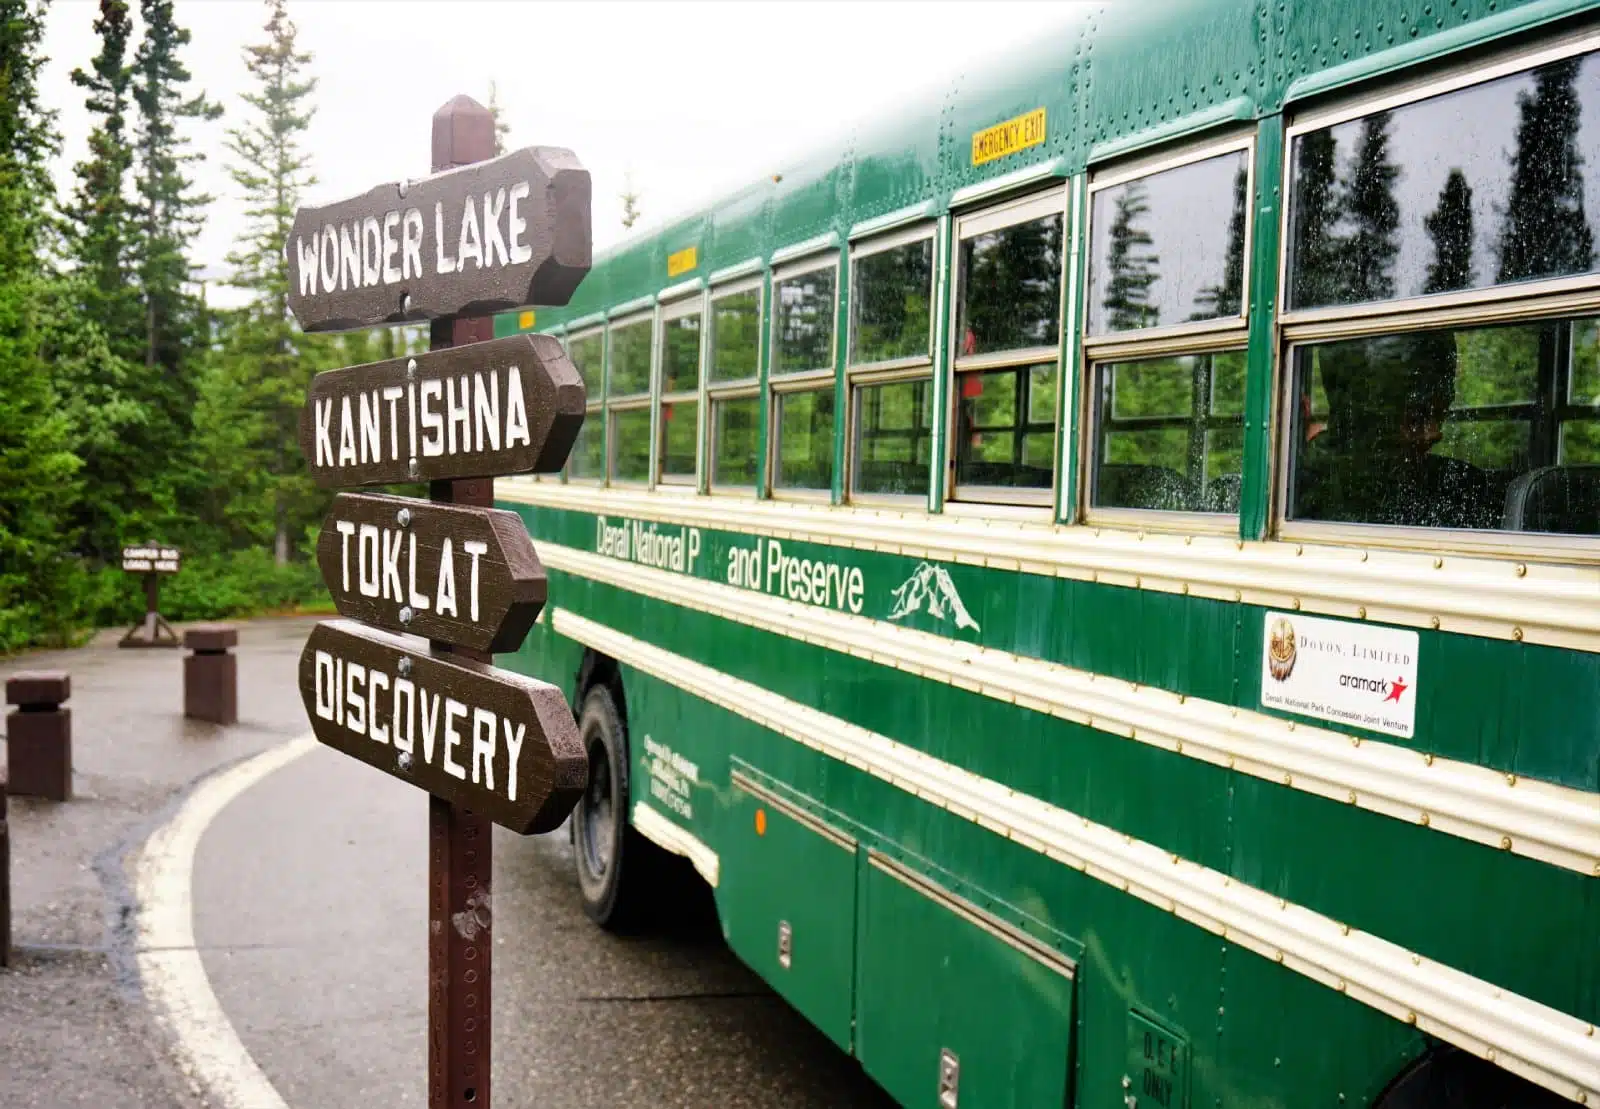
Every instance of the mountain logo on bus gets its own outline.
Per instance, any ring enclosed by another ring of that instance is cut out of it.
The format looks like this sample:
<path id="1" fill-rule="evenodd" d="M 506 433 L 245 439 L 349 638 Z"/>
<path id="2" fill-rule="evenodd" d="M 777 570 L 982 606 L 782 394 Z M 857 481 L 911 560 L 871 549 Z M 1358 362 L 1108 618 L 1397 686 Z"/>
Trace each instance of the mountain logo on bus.
<path id="1" fill-rule="evenodd" d="M 1272 623 L 1269 634 L 1268 653 L 1269 670 L 1273 678 L 1280 682 L 1287 680 L 1293 671 L 1297 656 L 1297 645 L 1293 625 L 1288 619 L 1278 618 Z"/>
<path id="2" fill-rule="evenodd" d="M 897 620 L 923 610 L 940 621 L 953 617 L 958 629 L 967 628 L 978 631 L 980 626 L 970 615 L 946 570 L 925 561 L 919 563 L 911 576 L 892 592 L 896 603 L 889 616 L 889 620 Z"/>

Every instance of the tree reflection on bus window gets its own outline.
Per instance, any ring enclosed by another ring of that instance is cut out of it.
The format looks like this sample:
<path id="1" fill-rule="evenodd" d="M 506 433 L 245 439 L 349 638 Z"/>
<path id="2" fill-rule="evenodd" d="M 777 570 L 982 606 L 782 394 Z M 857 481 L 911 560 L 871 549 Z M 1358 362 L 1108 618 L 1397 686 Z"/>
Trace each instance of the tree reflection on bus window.
<path id="1" fill-rule="evenodd" d="M 856 391 L 857 447 L 852 487 L 860 493 L 924 495 L 928 489 L 932 427 L 932 385 L 926 378 L 859 387 Z"/>
<path id="2" fill-rule="evenodd" d="M 875 363 L 909 357 L 926 357 L 930 354 L 932 266 L 933 246 L 931 238 L 923 238 L 852 260 L 850 359 L 852 365 Z"/>

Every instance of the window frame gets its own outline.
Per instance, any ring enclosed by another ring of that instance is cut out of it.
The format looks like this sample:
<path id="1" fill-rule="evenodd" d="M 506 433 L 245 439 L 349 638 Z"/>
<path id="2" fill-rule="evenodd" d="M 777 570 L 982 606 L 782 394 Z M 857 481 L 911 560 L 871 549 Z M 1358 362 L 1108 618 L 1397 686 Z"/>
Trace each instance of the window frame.
<path id="1" fill-rule="evenodd" d="M 830 331 L 829 363 L 824 367 L 775 373 L 771 366 L 777 346 L 776 330 L 779 324 L 779 314 L 772 310 L 768 324 L 768 361 L 765 391 L 767 399 L 766 491 L 770 499 L 831 503 L 831 484 L 829 489 L 802 489 L 782 487 L 775 482 L 780 442 L 779 394 L 836 388 L 838 362 L 841 354 L 839 316 L 841 297 L 840 276 L 843 271 L 842 252 L 834 245 L 788 261 L 771 272 L 772 302 L 777 303 L 779 285 L 785 281 L 829 268 L 834 271 L 833 298 L 830 308 L 833 325 Z M 840 427 L 839 412 L 834 411 L 833 441 L 836 445 Z"/>
<path id="2" fill-rule="evenodd" d="M 1272 483 L 1268 522 L 1273 537 L 1284 541 L 1506 557 L 1570 563 L 1597 563 L 1594 535 L 1426 527 L 1291 519 L 1288 515 L 1293 469 L 1293 431 L 1300 425 L 1295 399 L 1295 361 L 1299 348 L 1316 343 L 1453 328 L 1463 330 L 1513 324 L 1535 324 L 1600 314 L 1600 269 L 1590 273 L 1355 304 L 1278 311 L 1276 321 L 1270 441 Z M 1600 30 L 1592 27 L 1551 35 L 1538 43 L 1500 51 L 1483 60 L 1460 62 L 1401 79 L 1300 112 L 1287 105 L 1281 185 L 1282 211 L 1279 217 L 1278 300 L 1282 304 L 1290 288 L 1293 140 L 1304 134 L 1503 78 L 1571 57 L 1600 50 Z"/>
<path id="3" fill-rule="evenodd" d="M 1226 132 L 1089 171 L 1082 211 L 1081 242 L 1085 257 L 1080 294 L 1075 412 L 1079 429 L 1079 455 L 1075 486 L 1080 519 L 1088 525 L 1201 534 L 1238 535 L 1243 505 L 1233 513 L 1095 506 L 1094 492 L 1101 465 L 1099 426 L 1096 420 L 1099 402 L 1098 367 L 1106 364 L 1176 356 L 1246 352 L 1248 391 L 1251 282 L 1253 278 L 1258 144 L 1255 128 L 1232 125 Z M 1088 330 L 1089 303 L 1094 291 L 1093 214 L 1095 194 L 1103 189 L 1240 150 L 1244 151 L 1246 170 L 1246 213 L 1241 280 L 1241 312 L 1235 316 L 1134 330 L 1093 334 Z"/>
<path id="4" fill-rule="evenodd" d="M 606 320 L 604 327 L 606 335 L 605 352 L 605 484 L 647 488 L 652 485 L 653 463 L 648 465 L 644 478 L 624 478 L 616 474 L 616 456 L 619 439 L 615 430 L 615 421 L 618 414 L 640 409 L 651 410 L 654 389 L 647 387 L 643 393 L 632 393 L 617 397 L 611 396 L 612 374 L 614 367 L 614 339 L 617 332 L 629 326 L 645 324 L 651 337 L 649 382 L 654 382 L 656 356 L 656 312 L 654 306 Z M 647 448 L 650 460 L 654 458 L 654 433 L 652 420 L 652 444 Z"/>
<path id="5" fill-rule="evenodd" d="M 764 276 L 758 272 L 752 275 L 732 279 L 707 291 L 703 329 L 701 389 L 705 415 L 705 487 L 712 494 L 754 496 L 759 486 L 761 453 L 759 409 L 763 363 L 761 338 L 764 334 L 767 301 Z M 717 301 L 752 291 L 757 294 L 757 358 L 754 372 L 751 376 L 713 384 L 710 375 L 715 365 L 715 314 Z M 751 461 L 757 470 L 749 484 L 718 484 L 715 473 L 716 445 L 715 404 L 722 402 L 753 398 L 758 401 L 757 440 Z"/>
<path id="6" fill-rule="evenodd" d="M 704 289 L 697 287 L 681 296 L 658 304 L 653 327 L 653 387 L 651 391 L 651 415 L 652 449 L 650 468 L 652 486 L 666 486 L 698 488 L 704 459 L 705 413 L 704 397 L 706 380 L 707 346 L 706 313 L 708 300 Z M 665 391 L 666 328 L 672 322 L 693 315 L 700 315 L 699 340 L 697 346 L 697 379 L 694 390 Z M 696 404 L 695 469 L 691 475 L 666 474 L 663 469 L 665 444 L 662 411 L 664 405 L 692 401 Z"/>
<path id="7" fill-rule="evenodd" d="M 569 356 L 574 343 L 598 336 L 600 340 L 601 372 L 600 394 L 598 398 L 591 396 L 586 397 L 584 427 L 592 427 L 593 418 L 598 414 L 602 444 L 600 473 L 592 477 L 573 477 L 570 473 L 570 456 L 562 471 L 564 482 L 586 485 L 603 486 L 608 483 L 609 477 L 606 443 L 609 429 L 609 417 L 606 412 L 606 398 L 609 382 L 609 343 L 607 323 L 602 319 L 577 331 L 567 333 L 562 336 L 563 346 Z"/>
<path id="8" fill-rule="evenodd" d="M 935 345 L 939 314 L 938 298 L 941 281 L 940 220 L 920 217 L 914 223 L 849 242 L 848 280 L 852 283 L 845 317 L 843 428 L 846 436 L 842 475 L 837 475 L 846 502 L 903 507 L 928 505 L 930 493 L 894 493 L 862 492 L 856 486 L 856 469 L 859 462 L 860 396 L 863 388 L 925 379 L 930 389 L 934 388 Z M 929 327 L 925 353 L 867 363 L 852 363 L 856 302 L 854 283 L 859 260 L 926 239 L 930 243 L 931 257 L 929 285 Z M 939 411 L 935 402 L 929 430 L 929 489 L 937 487 L 937 460 L 933 457 L 939 445 Z M 836 427 L 842 414 L 835 410 Z"/>
<path id="9" fill-rule="evenodd" d="M 959 375 L 1009 368 L 1021 368 L 1045 362 L 1055 363 L 1058 395 L 1063 386 L 1062 337 L 1071 324 L 1068 314 L 1073 227 L 1072 190 L 1067 181 L 1057 180 L 1018 195 L 1006 196 L 954 216 L 950 258 L 951 304 L 948 323 L 948 383 L 944 417 L 948 431 L 945 437 L 946 503 L 968 505 L 1017 505 L 1053 510 L 1056 488 L 1062 477 L 1058 463 L 1063 435 L 1061 397 L 1057 397 L 1052 415 L 1055 425 L 1051 450 L 1052 484 L 1039 489 L 957 484 L 956 437 L 959 402 Z M 957 354 L 961 298 L 963 290 L 960 251 L 964 239 L 1041 219 L 1056 213 L 1062 218 L 1061 266 L 1057 312 L 1058 332 L 1055 343 L 964 357 Z"/>

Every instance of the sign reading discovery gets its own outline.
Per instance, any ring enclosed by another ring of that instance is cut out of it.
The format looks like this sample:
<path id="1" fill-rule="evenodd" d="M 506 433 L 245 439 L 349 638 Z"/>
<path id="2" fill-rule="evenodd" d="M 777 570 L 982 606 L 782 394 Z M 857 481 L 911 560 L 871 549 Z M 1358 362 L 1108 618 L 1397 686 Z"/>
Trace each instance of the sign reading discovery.
<path id="1" fill-rule="evenodd" d="M 327 205 L 298 208 L 286 247 L 289 274 L 289 307 L 307 331 L 341 329 L 465 314 L 485 314 L 530 304 L 565 305 L 591 263 L 590 178 L 571 151 L 553 147 L 528 147 L 488 161 L 449 170 L 417 181 L 383 184 L 360 196 Z"/>

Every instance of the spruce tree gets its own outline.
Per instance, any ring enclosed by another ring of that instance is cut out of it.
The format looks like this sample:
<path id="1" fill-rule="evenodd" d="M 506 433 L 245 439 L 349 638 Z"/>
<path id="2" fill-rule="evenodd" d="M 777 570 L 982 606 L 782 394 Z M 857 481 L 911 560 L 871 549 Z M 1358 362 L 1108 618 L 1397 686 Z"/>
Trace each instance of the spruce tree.
<path id="1" fill-rule="evenodd" d="M 1115 331 L 1136 329 L 1156 325 L 1159 321 L 1159 310 L 1149 304 L 1151 288 L 1160 277 L 1154 268 L 1159 261 L 1158 255 L 1137 250 L 1154 244 L 1151 234 L 1135 222 L 1149 211 L 1143 188 L 1137 183 L 1130 183 L 1115 199 L 1116 211 L 1110 230 L 1107 260 L 1107 278 L 1103 303 L 1109 328 Z"/>
<path id="2" fill-rule="evenodd" d="M 1542 67 L 1534 72 L 1534 91 L 1518 94 L 1519 121 L 1516 131 L 1516 150 L 1511 156 L 1512 180 L 1501 237 L 1498 280 L 1502 282 L 1586 272 L 1592 267 L 1594 242 L 1584 209 L 1583 158 L 1578 140 L 1583 108 L 1575 86 L 1581 59 L 1575 58 Z"/>
<path id="3" fill-rule="evenodd" d="M 1245 237 L 1245 230 L 1247 222 L 1248 178 L 1246 168 L 1241 164 L 1235 175 L 1233 187 L 1233 204 L 1229 227 L 1228 243 L 1222 278 L 1219 283 L 1202 289 L 1195 299 L 1196 311 L 1190 315 L 1193 321 L 1238 315 L 1242 311 Z"/>
<path id="4" fill-rule="evenodd" d="M 212 510 L 239 542 L 270 542 L 278 564 L 289 561 L 293 537 L 319 516 L 327 501 L 308 479 L 298 444 L 298 422 L 310 376 L 330 362 L 329 344 L 297 330 L 288 308 L 289 274 L 284 248 L 303 190 L 315 182 L 303 141 L 314 111 L 309 100 L 317 82 L 305 72 L 312 56 L 296 48 L 297 29 L 286 13 L 284 0 L 267 0 L 266 41 L 245 48 L 245 62 L 256 88 L 242 97 L 250 110 L 243 122 L 228 131 L 229 172 L 245 199 L 246 224 L 227 260 L 234 269 L 231 284 L 250 293 L 250 302 L 234 316 L 207 382 L 202 405 L 207 458 L 224 481 Z"/>
<path id="5" fill-rule="evenodd" d="M 1331 305 L 1341 301 L 1342 241 L 1337 230 L 1342 215 L 1342 205 L 1336 181 L 1336 140 L 1332 128 L 1307 133 L 1296 140 L 1292 224 L 1291 306 L 1298 308 Z"/>
<path id="6" fill-rule="evenodd" d="M 1424 219 L 1424 226 L 1433 243 L 1434 260 L 1429 266 L 1423 293 L 1435 293 L 1470 288 L 1473 281 L 1472 257 L 1474 233 L 1474 220 L 1472 208 L 1472 191 L 1460 169 L 1452 169 L 1441 192 L 1434 212 Z"/>
<path id="7" fill-rule="evenodd" d="M 494 154 L 498 156 L 506 152 L 505 140 L 509 134 L 510 126 L 504 117 L 502 108 L 498 101 L 497 88 L 497 83 L 491 79 L 489 87 L 488 104 L 487 109 L 490 114 L 493 125 L 494 145 Z"/>
<path id="8" fill-rule="evenodd" d="M 622 204 L 622 212 L 620 221 L 624 229 L 631 229 L 639 219 L 641 215 L 639 204 L 642 195 L 634 187 L 631 171 L 627 171 L 625 175 L 623 189 L 620 197 Z"/>
<path id="9" fill-rule="evenodd" d="M 1379 111 L 1361 120 L 1361 140 L 1345 196 L 1347 214 L 1353 227 L 1344 245 L 1348 260 L 1344 270 L 1344 303 L 1356 303 L 1392 298 L 1396 292 L 1392 270 L 1398 249 L 1399 206 L 1393 191 L 1400 172 L 1388 156 L 1390 113 Z"/>
<path id="10" fill-rule="evenodd" d="M 70 607 L 67 514 L 72 505 L 78 462 L 70 447 L 68 422 L 60 411 L 45 344 L 51 280 L 45 257 L 53 192 L 47 166 L 56 151 L 53 114 L 41 107 L 38 90 L 43 24 L 41 8 L 26 0 L 0 0 L 0 650 L 13 649 L 61 632 Z"/>

